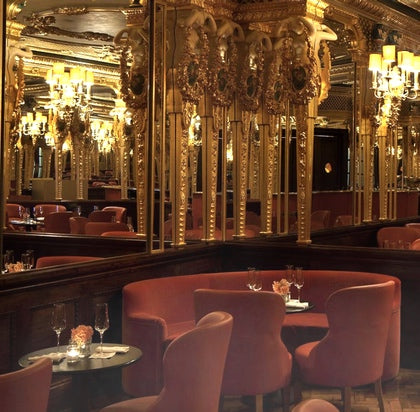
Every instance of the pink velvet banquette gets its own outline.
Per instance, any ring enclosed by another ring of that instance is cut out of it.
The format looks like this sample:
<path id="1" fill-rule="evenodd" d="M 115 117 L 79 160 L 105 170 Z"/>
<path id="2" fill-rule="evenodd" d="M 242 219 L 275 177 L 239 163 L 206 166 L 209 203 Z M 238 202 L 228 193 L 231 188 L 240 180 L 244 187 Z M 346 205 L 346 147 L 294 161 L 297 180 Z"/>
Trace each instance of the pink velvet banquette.
<path id="1" fill-rule="evenodd" d="M 199 274 L 151 279 L 130 283 L 123 288 L 122 338 L 124 343 L 140 347 L 144 355 L 139 361 L 123 370 L 123 386 L 125 391 L 132 396 L 145 396 L 159 393 L 162 386 L 162 358 L 167 345 L 178 336 L 194 327 L 194 316 L 193 293 L 196 289 L 213 289 L 246 290 L 247 271 L 234 272 L 206 273 Z M 400 321 L 401 281 L 396 277 L 376 273 L 329 270 L 304 270 L 305 281 L 301 293 L 302 300 L 310 302 L 314 307 L 309 311 L 286 315 L 282 330 L 282 337 L 291 354 L 298 345 L 322 338 L 328 330 L 328 323 L 325 313 L 325 302 L 334 291 L 352 286 L 382 283 L 392 279 L 395 283 L 395 290 L 391 323 L 388 337 L 384 368 L 382 379 L 387 380 L 396 377 L 399 371 L 400 353 Z M 263 290 L 272 292 L 272 281 L 285 278 L 284 270 L 262 270 L 261 274 Z M 292 285 L 292 294 L 296 291 Z"/>

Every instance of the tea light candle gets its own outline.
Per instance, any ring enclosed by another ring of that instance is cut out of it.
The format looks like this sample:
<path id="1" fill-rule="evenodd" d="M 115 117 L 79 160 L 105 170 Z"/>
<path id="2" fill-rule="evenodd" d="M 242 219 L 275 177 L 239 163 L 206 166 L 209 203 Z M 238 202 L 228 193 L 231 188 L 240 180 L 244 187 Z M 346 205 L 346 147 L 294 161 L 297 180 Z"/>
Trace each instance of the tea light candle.
<path id="1" fill-rule="evenodd" d="M 67 347 L 66 358 L 68 363 L 74 363 L 78 361 L 80 352 L 78 347 L 75 345 L 70 345 Z"/>

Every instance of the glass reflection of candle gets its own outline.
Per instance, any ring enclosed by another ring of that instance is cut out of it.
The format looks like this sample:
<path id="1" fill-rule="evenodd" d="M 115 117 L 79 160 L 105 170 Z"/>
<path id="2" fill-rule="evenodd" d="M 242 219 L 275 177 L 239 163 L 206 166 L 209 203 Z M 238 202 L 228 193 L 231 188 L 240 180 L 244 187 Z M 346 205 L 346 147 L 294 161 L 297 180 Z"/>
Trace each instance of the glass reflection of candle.
<path id="1" fill-rule="evenodd" d="M 66 356 L 68 364 L 69 363 L 74 363 L 78 361 L 80 352 L 78 347 L 75 345 L 69 345 L 67 348 Z"/>

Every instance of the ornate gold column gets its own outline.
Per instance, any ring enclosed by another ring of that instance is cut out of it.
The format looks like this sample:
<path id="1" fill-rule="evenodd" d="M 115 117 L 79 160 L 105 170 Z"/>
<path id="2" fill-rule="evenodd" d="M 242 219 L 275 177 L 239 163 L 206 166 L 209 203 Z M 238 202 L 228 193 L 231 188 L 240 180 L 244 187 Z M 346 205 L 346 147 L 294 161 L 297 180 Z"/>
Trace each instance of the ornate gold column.
<path id="1" fill-rule="evenodd" d="M 216 218 L 217 213 L 220 213 L 222 235 L 225 239 L 226 197 L 226 159 L 227 131 L 226 127 L 228 120 L 227 113 L 232 102 L 233 94 L 236 88 L 237 58 L 237 52 L 236 41 L 244 40 L 244 35 L 241 27 L 229 20 L 223 19 L 218 22 L 217 34 L 213 39 L 209 63 L 210 67 L 208 87 L 205 98 L 201 101 L 207 103 L 201 113 L 205 113 L 210 122 L 202 122 L 203 130 L 203 154 L 202 159 L 205 170 L 203 170 L 203 238 L 207 241 L 215 240 Z M 217 210 L 217 194 L 218 162 L 219 158 L 221 165 L 221 188 L 220 210 Z M 219 143 L 220 133 L 221 131 L 222 146 L 221 152 L 219 155 Z"/>
<path id="2" fill-rule="evenodd" d="M 326 39 L 333 40 L 337 37 L 323 25 L 304 17 L 298 16 L 288 18 L 281 22 L 276 31 L 277 36 L 282 40 L 282 63 L 281 71 L 287 90 L 288 99 L 294 104 L 296 119 L 296 148 L 297 180 L 297 213 L 298 235 L 297 244 L 310 244 L 310 226 L 312 191 L 312 175 L 313 153 L 314 122 L 317 115 L 318 97 L 321 91 L 320 74 L 320 65 L 318 57 L 316 57 L 321 41 Z"/>
<path id="3" fill-rule="evenodd" d="M 175 26 L 176 43 L 182 45 L 178 50 L 173 42 L 169 48 L 173 48 L 172 65 L 167 76 L 168 82 L 167 105 L 169 120 L 170 151 L 171 155 L 170 180 L 170 191 L 172 210 L 172 243 L 175 248 L 185 245 L 185 234 L 188 199 L 188 141 L 190 124 L 194 112 L 194 108 L 198 106 L 208 82 L 208 72 L 209 46 L 208 33 L 216 32 L 216 25 L 213 18 L 206 12 L 197 9 L 178 12 L 177 20 L 172 22 Z M 202 134 L 207 136 L 211 139 L 212 129 L 211 125 L 205 125 Z M 204 116 L 208 119 L 211 115 L 211 107 L 205 109 Z"/>
<path id="4" fill-rule="evenodd" d="M 266 34 L 255 31 L 247 33 L 245 41 L 242 45 L 239 63 L 242 69 L 239 75 L 239 81 L 235 104 L 233 106 L 233 114 L 231 123 L 233 135 L 234 167 L 233 181 L 234 189 L 233 197 L 234 201 L 234 238 L 245 238 L 246 214 L 247 189 L 249 164 L 249 154 L 248 156 L 251 128 L 251 123 L 256 120 L 256 113 L 260 104 L 260 100 L 263 86 L 262 77 L 264 65 L 264 52 L 272 50 L 271 40 Z"/>
<path id="5" fill-rule="evenodd" d="M 147 30 L 144 29 L 145 13 L 144 7 L 133 2 L 132 6 L 123 11 L 127 19 L 127 27 L 117 34 L 114 39 L 114 43 L 122 48 L 120 64 L 121 76 L 121 95 L 128 109 L 132 114 L 132 119 L 134 132 L 134 154 L 135 164 L 133 165 L 135 178 L 137 202 L 137 231 L 140 236 L 146 237 L 147 223 L 147 204 L 146 200 L 147 190 L 146 167 L 146 135 L 147 121 L 146 117 L 147 111 L 147 85 L 149 81 L 155 81 L 155 79 L 149 79 L 148 72 L 148 57 Z M 130 59 L 132 59 L 131 68 L 128 64 Z"/>

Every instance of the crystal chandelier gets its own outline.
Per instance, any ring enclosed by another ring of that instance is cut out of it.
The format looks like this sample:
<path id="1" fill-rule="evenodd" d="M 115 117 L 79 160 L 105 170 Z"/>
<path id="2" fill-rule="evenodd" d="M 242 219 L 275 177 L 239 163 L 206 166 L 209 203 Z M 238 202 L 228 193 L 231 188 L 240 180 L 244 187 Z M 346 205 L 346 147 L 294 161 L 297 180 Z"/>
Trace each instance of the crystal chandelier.
<path id="1" fill-rule="evenodd" d="M 43 137 L 45 141 L 48 146 L 54 146 L 54 140 L 52 135 L 49 131 L 48 124 L 48 118 L 40 112 L 35 112 L 35 118 L 33 112 L 28 112 L 26 115 L 22 116 L 20 122 L 19 127 L 19 131 L 21 135 L 30 135 L 36 139 L 41 137 Z"/>
<path id="2" fill-rule="evenodd" d="M 91 122 L 91 135 L 94 141 L 97 142 L 98 150 L 103 153 L 109 153 L 113 148 L 115 144 L 115 137 L 113 134 L 113 123 L 109 121 L 105 121 L 96 119 Z"/>
<path id="3" fill-rule="evenodd" d="M 396 45 L 384 45 L 382 48 L 382 54 L 376 53 L 370 54 L 369 61 L 369 70 L 372 71 L 372 88 L 377 99 L 385 99 L 389 97 L 394 97 L 402 99 L 414 99 L 418 96 L 419 88 L 420 56 L 416 56 L 412 52 L 406 51 L 399 51 L 396 53 Z"/>
<path id="4" fill-rule="evenodd" d="M 53 68 L 48 71 L 46 81 L 50 86 L 50 104 L 45 107 L 52 110 L 53 114 L 57 114 L 63 118 L 72 113 L 77 108 L 83 120 L 84 115 L 90 111 L 91 87 L 94 82 L 94 77 L 92 72 L 81 67 L 66 68 L 64 63 L 54 63 Z"/>

